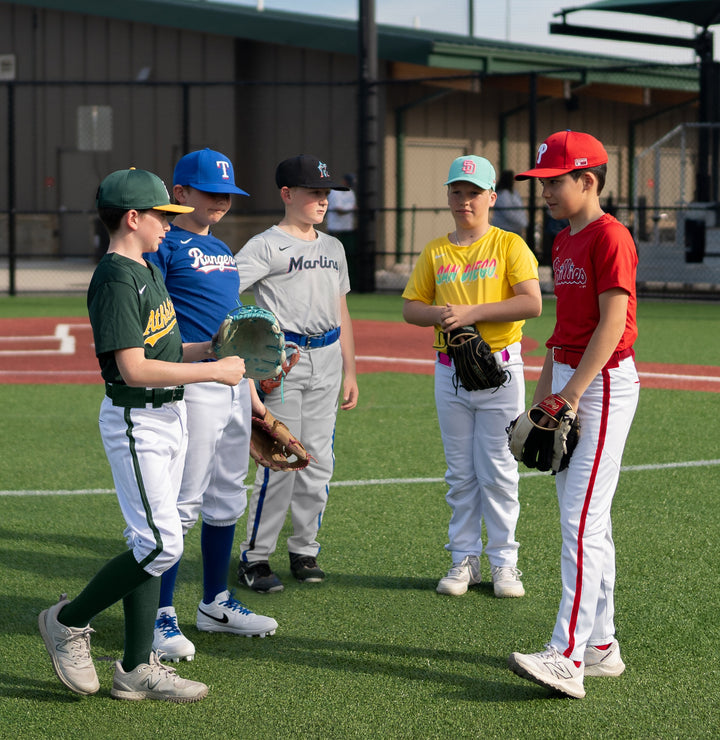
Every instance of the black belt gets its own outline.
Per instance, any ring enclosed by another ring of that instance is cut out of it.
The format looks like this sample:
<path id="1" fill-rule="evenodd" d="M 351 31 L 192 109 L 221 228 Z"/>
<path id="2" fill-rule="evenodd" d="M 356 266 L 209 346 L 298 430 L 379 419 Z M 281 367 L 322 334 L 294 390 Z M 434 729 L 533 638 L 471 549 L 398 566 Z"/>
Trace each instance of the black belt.
<path id="1" fill-rule="evenodd" d="M 302 348 L 317 348 L 327 346 L 332 344 L 340 338 L 340 326 L 322 334 L 312 335 L 302 335 L 285 331 L 284 334 L 286 341 L 296 344 Z"/>
<path id="2" fill-rule="evenodd" d="M 184 386 L 180 385 L 174 388 L 146 388 L 132 387 L 121 384 L 112 384 L 105 382 L 105 395 L 111 399 L 114 406 L 134 408 L 142 408 L 151 403 L 153 408 L 158 408 L 167 403 L 182 400 L 184 396 Z"/>

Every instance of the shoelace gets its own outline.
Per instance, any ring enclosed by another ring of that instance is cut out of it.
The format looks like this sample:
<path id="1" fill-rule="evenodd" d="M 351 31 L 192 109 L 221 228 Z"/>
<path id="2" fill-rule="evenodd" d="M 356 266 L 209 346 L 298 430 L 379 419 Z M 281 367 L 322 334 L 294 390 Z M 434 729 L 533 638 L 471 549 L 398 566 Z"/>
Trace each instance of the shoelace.
<path id="1" fill-rule="evenodd" d="M 90 635 L 96 631 L 88 626 L 79 631 L 74 631 L 72 635 L 63 640 L 62 644 L 67 646 L 70 650 L 71 655 L 74 662 L 86 662 L 90 659 Z"/>
<path id="2" fill-rule="evenodd" d="M 468 565 L 459 564 L 457 565 L 453 565 L 449 571 L 447 577 L 453 577 L 451 578 L 458 577 L 464 575 L 464 572 L 468 569 Z"/>
<path id="3" fill-rule="evenodd" d="M 177 681 L 180 677 L 178 676 L 174 667 L 165 664 L 161 662 L 161 657 L 165 652 L 161 650 L 158 650 L 151 653 L 148 665 L 149 665 L 151 674 L 157 674 L 173 681 Z"/>
<path id="4" fill-rule="evenodd" d="M 155 628 L 160 630 L 165 638 L 173 637 L 182 634 L 177 624 L 177 618 L 165 613 L 163 613 L 161 617 L 155 621 Z"/>
<path id="5" fill-rule="evenodd" d="M 238 612 L 244 615 L 250 615 L 254 613 L 251 610 L 241 602 L 234 598 L 234 592 L 230 592 L 228 598 L 220 602 L 220 606 L 226 607 L 232 611 Z"/>
<path id="6" fill-rule="evenodd" d="M 500 580 L 514 580 L 518 579 L 522 576 L 522 572 L 518 568 L 509 566 L 501 566 L 493 570 L 492 576 Z"/>
<path id="7" fill-rule="evenodd" d="M 549 662 L 556 663 L 560 663 L 567 659 L 553 646 L 548 643 L 544 645 L 545 649 L 540 655 L 544 656 L 544 659 Z"/>
<path id="8" fill-rule="evenodd" d="M 261 562 L 255 565 L 253 565 L 249 570 L 253 570 L 257 578 L 262 578 L 270 576 L 272 573 L 268 563 Z"/>

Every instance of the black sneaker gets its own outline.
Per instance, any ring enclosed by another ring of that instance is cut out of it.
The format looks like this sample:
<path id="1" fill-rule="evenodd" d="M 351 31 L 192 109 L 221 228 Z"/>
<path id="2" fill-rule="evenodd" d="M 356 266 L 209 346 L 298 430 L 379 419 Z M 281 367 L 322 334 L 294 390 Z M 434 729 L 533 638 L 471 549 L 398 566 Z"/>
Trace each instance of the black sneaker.
<path id="1" fill-rule="evenodd" d="M 240 561 L 238 569 L 238 580 L 240 584 L 248 587 L 259 593 L 272 593 L 282 591 L 284 587 L 277 575 L 272 571 L 267 561 L 247 562 Z"/>
<path id="2" fill-rule="evenodd" d="M 293 553 L 289 553 L 291 571 L 293 576 L 300 582 L 316 583 L 324 581 L 325 575 L 322 569 L 318 566 L 316 558 L 313 556 Z"/>

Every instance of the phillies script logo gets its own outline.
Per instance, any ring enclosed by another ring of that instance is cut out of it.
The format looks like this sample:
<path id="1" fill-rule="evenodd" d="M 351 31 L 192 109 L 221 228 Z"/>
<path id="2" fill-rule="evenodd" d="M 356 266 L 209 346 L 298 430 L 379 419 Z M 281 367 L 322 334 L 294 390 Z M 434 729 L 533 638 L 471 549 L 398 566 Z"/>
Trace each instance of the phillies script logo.
<path id="1" fill-rule="evenodd" d="M 557 258 L 553 263 L 555 285 L 578 285 L 585 286 L 587 283 L 587 276 L 583 268 L 574 266 L 573 260 L 569 258 L 562 262 Z"/>
<path id="2" fill-rule="evenodd" d="M 200 248 L 195 247 L 188 250 L 188 254 L 193 260 L 191 268 L 204 273 L 231 271 L 237 272 L 237 267 L 233 255 L 205 255 Z"/>

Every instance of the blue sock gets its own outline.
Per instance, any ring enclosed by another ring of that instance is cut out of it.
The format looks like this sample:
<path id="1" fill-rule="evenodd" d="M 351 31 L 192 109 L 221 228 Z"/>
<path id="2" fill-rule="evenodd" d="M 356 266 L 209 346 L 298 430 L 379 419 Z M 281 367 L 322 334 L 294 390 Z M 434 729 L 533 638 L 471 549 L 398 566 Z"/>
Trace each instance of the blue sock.
<path id="1" fill-rule="evenodd" d="M 174 593 L 177 575 L 179 569 L 180 559 L 173 566 L 162 574 L 161 579 L 160 593 L 159 608 L 168 607 L 173 606 Z"/>
<path id="2" fill-rule="evenodd" d="M 203 565 L 203 602 L 210 604 L 219 593 L 228 589 L 228 575 L 235 530 L 235 525 L 220 527 L 213 526 L 203 522 L 201 533 L 201 549 Z"/>

